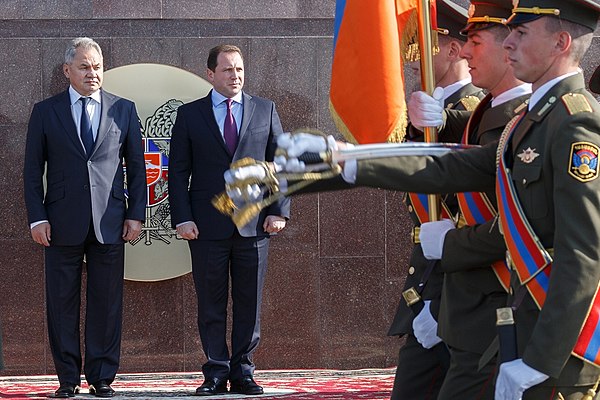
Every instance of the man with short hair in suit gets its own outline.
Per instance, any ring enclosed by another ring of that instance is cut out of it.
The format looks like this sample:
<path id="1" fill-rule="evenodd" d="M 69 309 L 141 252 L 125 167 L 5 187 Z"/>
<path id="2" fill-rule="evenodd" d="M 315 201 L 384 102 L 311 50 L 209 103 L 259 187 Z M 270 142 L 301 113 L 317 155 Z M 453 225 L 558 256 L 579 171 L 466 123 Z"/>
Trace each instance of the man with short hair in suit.
<path id="1" fill-rule="evenodd" d="M 189 241 L 192 260 L 192 269 L 198 302 L 198 326 L 203 348 L 207 361 L 202 368 L 205 380 L 196 391 L 196 396 L 212 395 L 227 392 L 227 380 L 231 382 L 230 392 L 251 395 L 263 394 L 263 388 L 253 380 L 254 366 L 251 358 L 260 341 L 260 309 L 267 264 L 269 236 L 283 230 L 289 215 L 289 200 L 284 199 L 271 205 L 243 227 L 237 229 L 230 218 L 218 212 L 211 204 L 211 199 L 225 190 L 224 173 L 233 161 L 248 157 L 261 161 L 273 161 L 277 136 L 283 132 L 273 101 L 243 93 L 244 65 L 241 50 L 233 45 L 221 45 L 210 50 L 207 65 L 207 77 L 214 87 L 207 96 L 180 107 L 172 132 L 169 175 L 169 198 L 172 222 L 180 236 Z M 230 276 L 233 313 L 230 354 L 226 341 L 228 296 Z"/>
<path id="2" fill-rule="evenodd" d="M 47 314 L 50 346 L 60 385 L 53 396 L 60 398 L 72 397 L 79 391 L 82 362 L 80 347 L 80 302 L 83 262 L 85 256 L 87 276 L 87 302 L 85 328 L 85 377 L 90 386 L 90 393 L 98 397 L 111 397 L 115 394 L 111 386 L 119 367 L 122 319 L 124 264 L 124 243 L 139 236 L 145 216 L 146 194 L 145 166 L 139 122 L 135 106 L 132 102 L 118 97 L 101 89 L 103 74 L 103 60 L 100 46 L 90 38 L 75 38 L 67 47 L 63 72 L 70 82 L 70 89 L 34 105 L 29 123 L 24 164 L 24 193 L 32 239 L 44 246 Z M 127 196 L 125 190 L 124 174 L 127 178 Z"/>

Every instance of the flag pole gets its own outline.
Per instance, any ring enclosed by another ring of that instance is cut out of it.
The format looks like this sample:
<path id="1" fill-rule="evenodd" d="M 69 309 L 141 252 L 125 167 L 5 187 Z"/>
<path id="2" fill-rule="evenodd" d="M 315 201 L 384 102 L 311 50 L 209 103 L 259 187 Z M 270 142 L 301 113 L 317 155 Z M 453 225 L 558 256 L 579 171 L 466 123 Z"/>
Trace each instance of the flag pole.
<path id="1" fill-rule="evenodd" d="M 422 90 L 432 96 L 435 87 L 435 83 L 433 61 L 433 38 L 430 0 L 418 0 L 417 5 L 419 46 L 420 52 L 420 66 Z M 430 221 L 438 221 L 440 213 L 439 195 L 430 194 L 428 197 L 429 215 Z M 430 143 L 438 142 L 437 127 L 424 127 L 425 142 Z"/>

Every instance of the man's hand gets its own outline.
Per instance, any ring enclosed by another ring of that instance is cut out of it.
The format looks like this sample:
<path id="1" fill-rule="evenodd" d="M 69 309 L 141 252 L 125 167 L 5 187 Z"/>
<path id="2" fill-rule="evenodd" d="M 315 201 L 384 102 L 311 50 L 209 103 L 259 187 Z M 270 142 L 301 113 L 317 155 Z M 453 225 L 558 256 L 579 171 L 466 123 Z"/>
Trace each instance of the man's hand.
<path id="1" fill-rule="evenodd" d="M 33 239 L 36 243 L 40 244 L 46 247 L 50 246 L 51 236 L 51 225 L 47 222 L 43 222 L 31 228 L 31 235 Z"/>
<path id="2" fill-rule="evenodd" d="M 138 238 L 141 232 L 142 228 L 142 221 L 126 219 L 124 222 L 122 236 L 123 240 L 128 241 L 134 240 Z"/>
<path id="3" fill-rule="evenodd" d="M 522 359 L 517 359 L 512 361 L 501 364 L 495 387 L 495 400 L 521 400 L 524 391 L 546 380 L 550 377 L 538 371 L 524 363 Z"/>
<path id="4" fill-rule="evenodd" d="M 183 239 L 188 240 L 193 240 L 197 239 L 199 235 L 199 231 L 196 225 L 193 221 L 189 221 L 189 222 L 184 223 L 176 227 L 177 232 Z"/>
<path id="5" fill-rule="evenodd" d="M 419 314 L 413 319 L 413 329 L 414 335 L 417 340 L 424 348 L 429 349 L 442 341 L 437 335 L 437 330 L 438 324 L 430 312 L 430 300 L 426 300 L 423 308 Z"/>
<path id="6" fill-rule="evenodd" d="M 419 235 L 419 238 L 424 256 L 427 260 L 441 260 L 443 253 L 443 247 L 446 234 L 451 230 L 455 228 L 454 223 L 448 219 L 444 219 L 440 221 L 429 222 L 421 224 Z"/>
<path id="7" fill-rule="evenodd" d="M 433 97 L 422 91 L 413 92 L 408 103 L 408 113 L 411 124 L 418 129 L 422 131 L 424 127 L 438 127 L 442 125 L 443 121 L 442 113 L 443 114 L 444 107 L 442 98 L 444 93 L 443 88 L 437 87 L 433 93 Z"/>
<path id="8" fill-rule="evenodd" d="M 274 215 L 270 215 L 265 218 L 265 220 L 263 225 L 263 229 L 268 233 L 277 233 L 284 229 L 286 225 L 286 220 L 282 217 Z"/>

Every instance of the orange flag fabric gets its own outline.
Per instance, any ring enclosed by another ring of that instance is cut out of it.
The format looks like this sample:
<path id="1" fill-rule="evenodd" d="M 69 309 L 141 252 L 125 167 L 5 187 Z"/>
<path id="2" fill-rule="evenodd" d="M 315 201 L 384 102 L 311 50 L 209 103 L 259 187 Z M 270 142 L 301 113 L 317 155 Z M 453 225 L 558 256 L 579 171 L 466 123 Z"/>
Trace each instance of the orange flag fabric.
<path id="1" fill-rule="evenodd" d="M 351 142 L 361 144 L 385 142 L 400 142 L 404 136 L 407 122 L 405 96 L 403 62 L 404 52 L 409 43 L 413 43 L 417 34 L 416 7 L 416 0 L 337 0 L 335 21 L 334 48 L 330 94 L 330 111 L 338 129 Z"/>

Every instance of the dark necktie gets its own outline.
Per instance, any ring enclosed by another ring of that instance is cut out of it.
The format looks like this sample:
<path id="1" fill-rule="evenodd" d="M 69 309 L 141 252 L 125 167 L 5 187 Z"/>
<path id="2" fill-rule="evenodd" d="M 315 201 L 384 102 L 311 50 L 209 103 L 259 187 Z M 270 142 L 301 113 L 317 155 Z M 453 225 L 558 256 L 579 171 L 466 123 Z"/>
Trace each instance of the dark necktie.
<path id="1" fill-rule="evenodd" d="M 80 124 L 80 131 L 81 139 L 85 148 L 88 159 L 92 152 L 94 146 L 94 142 L 91 122 L 87 110 L 87 105 L 90 99 L 89 97 L 81 97 L 82 108 Z"/>
<path id="2" fill-rule="evenodd" d="M 234 154 L 237 146 L 238 140 L 237 126 L 231 109 L 232 99 L 228 98 L 226 101 L 227 107 L 227 113 L 225 118 L 224 125 L 223 129 L 224 139 L 229 150 L 232 155 Z"/>

